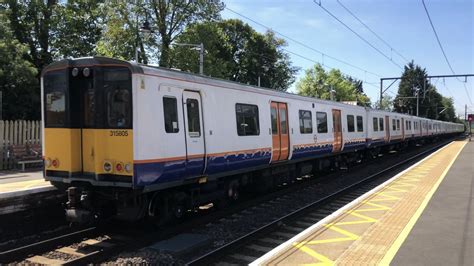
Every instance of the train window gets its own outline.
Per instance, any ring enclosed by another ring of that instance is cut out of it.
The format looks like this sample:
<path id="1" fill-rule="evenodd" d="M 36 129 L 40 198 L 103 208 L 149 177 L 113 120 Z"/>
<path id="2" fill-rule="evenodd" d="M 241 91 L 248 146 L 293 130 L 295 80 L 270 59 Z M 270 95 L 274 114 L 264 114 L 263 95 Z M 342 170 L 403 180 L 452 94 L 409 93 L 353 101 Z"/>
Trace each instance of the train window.
<path id="1" fill-rule="evenodd" d="M 105 97 L 107 102 L 106 108 L 107 112 L 107 126 L 111 128 L 132 128 L 132 102 L 130 74 L 129 70 L 126 68 L 103 68 L 103 88 L 106 93 Z"/>
<path id="2" fill-rule="evenodd" d="M 287 116 L 286 109 L 279 109 L 280 124 L 280 128 L 281 134 L 286 134 L 288 133 L 287 126 Z"/>
<path id="3" fill-rule="evenodd" d="M 383 118 L 379 118 L 379 129 L 380 131 L 384 131 L 384 123 Z"/>
<path id="4" fill-rule="evenodd" d="M 328 132 L 327 119 L 327 113 L 325 112 L 316 112 L 317 124 L 317 129 L 318 133 L 326 133 Z"/>
<path id="5" fill-rule="evenodd" d="M 254 105 L 244 104 L 236 104 L 236 114 L 237 132 L 239 136 L 259 135 L 260 131 L 259 129 L 259 125 L 258 106 Z"/>
<path id="6" fill-rule="evenodd" d="M 177 99 L 174 97 L 163 97 L 163 107 L 164 117 L 165 129 L 166 133 L 175 133 L 179 132 L 178 118 L 177 105 Z"/>
<path id="7" fill-rule="evenodd" d="M 45 101 L 45 122 L 46 126 L 64 126 L 66 122 L 66 101 L 67 79 L 67 75 L 62 71 L 54 71 L 56 72 L 51 72 L 45 75 L 44 79 Z"/>
<path id="8" fill-rule="evenodd" d="M 313 132 L 312 121 L 312 116 L 311 111 L 303 110 L 299 110 L 299 117 L 300 129 L 300 133 L 304 134 L 308 134 Z"/>
<path id="9" fill-rule="evenodd" d="M 373 131 L 375 132 L 379 130 L 378 127 L 378 118 L 374 117 L 373 120 Z"/>
<path id="10" fill-rule="evenodd" d="M 364 117 L 360 116 L 355 117 L 357 118 L 357 132 L 363 132 L 363 118 Z"/>
<path id="11" fill-rule="evenodd" d="M 397 130 L 400 130 L 400 121 L 401 120 L 397 119 Z"/>
<path id="12" fill-rule="evenodd" d="M 278 126 L 277 113 L 277 109 L 276 107 L 272 107 L 271 110 L 271 119 L 272 135 L 278 135 Z"/>
<path id="13" fill-rule="evenodd" d="M 354 116 L 352 115 L 347 115 L 347 122 L 348 132 L 354 132 L 355 130 Z"/>
<path id="14" fill-rule="evenodd" d="M 396 131 L 394 130 L 396 130 L 396 120 L 394 119 L 392 119 L 392 130 Z"/>
<path id="15" fill-rule="evenodd" d="M 113 89 L 108 90 L 107 94 L 108 110 L 107 115 L 108 121 L 108 125 L 115 128 L 125 128 L 130 127 L 131 118 L 130 101 L 131 96 L 129 91 L 126 89 L 118 86 Z"/>
<path id="16" fill-rule="evenodd" d="M 186 101 L 187 116 L 188 120 L 187 122 L 188 128 L 188 132 L 190 137 L 199 137 L 201 136 L 200 125 L 200 112 L 199 103 L 197 99 L 193 99 L 189 98 Z"/>

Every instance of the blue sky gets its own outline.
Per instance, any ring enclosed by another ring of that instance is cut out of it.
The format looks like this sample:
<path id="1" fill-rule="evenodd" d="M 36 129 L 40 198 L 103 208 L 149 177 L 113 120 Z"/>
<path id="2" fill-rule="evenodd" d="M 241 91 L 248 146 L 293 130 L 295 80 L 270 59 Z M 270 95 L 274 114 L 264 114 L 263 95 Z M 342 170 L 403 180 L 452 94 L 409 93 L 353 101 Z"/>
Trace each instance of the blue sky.
<path id="1" fill-rule="evenodd" d="M 319 62 L 323 60 L 325 65 L 339 69 L 344 72 L 367 82 L 363 87 L 373 102 L 379 98 L 379 78 L 401 76 L 402 70 L 361 40 L 333 18 L 311 0 L 223 0 L 227 7 L 326 54 L 351 63 L 361 68 L 380 76 L 377 76 L 333 60 L 289 40 L 286 49 Z M 426 68 L 430 75 L 452 74 L 437 43 L 422 4 L 421 0 L 339 0 L 341 2 L 404 57 Z M 474 0 L 424 0 L 446 53 L 454 71 L 458 74 L 474 73 Z M 322 5 L 397 63 L 403 66 L 406 62 L 382 42 L 373 35 L 334 0 L 321 0 Z M 464 114 L 465 103 L 474 112 L 474 103 L 470 103 L 462 83 L 454 79 L 439 79 L 431 81 L 444 96 L 453 97 L 457 114 Z M 304 74 L 304 70 L 310 68 L 315 63 L 291 54 L 293 65 L 303 68 L 298 75 L 297 80 Z M 265 32 L 266 29 L 225 9 L 222 14 L 223 18 L 238 18 L 246 22 L 260 32 Z M 470 97 L 474 102 L 474 77 L 469 79 L 466 84 Z M 395 97 L 398 86 L 392 86 L 388 93 Z M 291 91 L 295 90 L 293 84 Z"/>

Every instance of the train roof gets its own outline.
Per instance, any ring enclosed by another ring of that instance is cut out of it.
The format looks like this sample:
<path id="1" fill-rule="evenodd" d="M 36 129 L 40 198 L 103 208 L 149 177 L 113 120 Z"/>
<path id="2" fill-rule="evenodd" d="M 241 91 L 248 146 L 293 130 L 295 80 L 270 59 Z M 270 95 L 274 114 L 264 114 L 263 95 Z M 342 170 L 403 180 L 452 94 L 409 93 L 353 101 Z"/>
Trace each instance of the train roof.
<path id="1" fill-rule="evenodd" d="M 86 57 L 70 59 L 64 59 L 53 63 L 45 67 L 42 72 L 42 76 L 47 72 L 70 67 L 81 67 L 99 65 L 120 65 L 128 67 L 134 74 L 149 74 L 177 79 L 184 81 L 224 88 L 260 93 L 273 96 L 284 97 L 316 103 L 326 104 L 330 104 L 335 106 L 365 109 L 387 114 L 396 114 L 405 116 L 416 117 L 411 115 L 375 109 L 368 107 L 359 106 L 332 101 L 319 99 L 313 97 L 305 96 L 283 91 L 277 91 L 277 90 L 264 87 L 259 87 L 228 80 L 221 79 L 182 71 L 155 66 L 146 65 L 113 58 L 98 56 Z M 421 119 L 432 120 L 427 118 L 417 117 Z M 452 122 L 440 121 L 441 122 L 451 123 Z"/>

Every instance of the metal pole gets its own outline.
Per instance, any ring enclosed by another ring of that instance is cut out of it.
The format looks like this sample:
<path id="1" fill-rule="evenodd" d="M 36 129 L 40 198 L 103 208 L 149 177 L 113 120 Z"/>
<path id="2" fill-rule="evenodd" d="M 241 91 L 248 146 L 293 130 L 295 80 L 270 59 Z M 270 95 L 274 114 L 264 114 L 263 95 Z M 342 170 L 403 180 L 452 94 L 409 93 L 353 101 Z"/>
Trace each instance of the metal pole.
<path id="1" fill-rule="evenodd" d="M 467 121 L 467 103 L 465 106 L 465 121 Z"/>
<path id="2" fill-rule="evenodd" d="M 260 87 L 260 83 L 261 85 L 260 81 L 261 82 L 260 80 L 260 76 L 258 76 L 258 87 Z"/>
<path id="3" fill-rule="evenodd" d="M 334 94 L 335 90 L 334 92 L 333 87 L 331 84 L 330 89 L 330 95 L 331 101 L 333 101 L 335 100 L 334 97 L 335 99 Z"/>
<path id="4" fill-rule="evenodd" d="M 383 79 L 380 79 L 380 98 L 379 109 L 382 109 L 383 91 Z"/>
<path id="5" fill-rule="evenodd" d="M 204 70 L 204 47 L 203 43 L 200 43 L 200 68 L 199 72 L 200 70 L 200 75 L 204 75 L 203 68 Z"/>
<path id="6" fill-rule="evenodd" d="M 137 13 L 136 20 L 136 29 L 137 31 L 136 38 L 135 55 L 135 62 L 138 63 L 138 58 L 139 54 L 138 50 L 139 34 L 138 18 L 138 14 Z"/>
<path id="7" fill-rule="evenodd" d="M 418 118 L 419 114 L 419 92 L 420 92 L 418 88 L 417 93 L 417 106 L 416 115 Z"/>

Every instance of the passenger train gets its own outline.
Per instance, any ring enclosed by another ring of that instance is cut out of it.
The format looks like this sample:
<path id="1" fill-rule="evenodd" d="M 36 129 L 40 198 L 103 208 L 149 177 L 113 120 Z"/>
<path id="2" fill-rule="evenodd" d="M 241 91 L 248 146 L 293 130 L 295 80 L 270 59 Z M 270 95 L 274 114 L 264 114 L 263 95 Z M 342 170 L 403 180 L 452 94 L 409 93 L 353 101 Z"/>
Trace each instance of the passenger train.
<path id="1" fill-rule="evenodd" d="M 104 57 L 59 60 L 43 69 L 41 81 L 42 97 L 44 177 L 58 188 L 67 190 L 68 198 L 66 211 L 69 221 L 82 222 L 110 215 L 133 221 L 148 216 L 164 222 L 181 217 L 184 212 L 210 202 L 221 204 L 237 199 L 241 190 L 247 188 L 264 192 L 284 182 L 290 182 L 300 176 L 311 174 L 321 169 L 339 167 L 368 156 L 376 156 L 383 149 L 394 149 L 411 144 L 464 132 L 464 125 L 433 120 L 296 95 L 178 71 L 147 66 Z"/>

